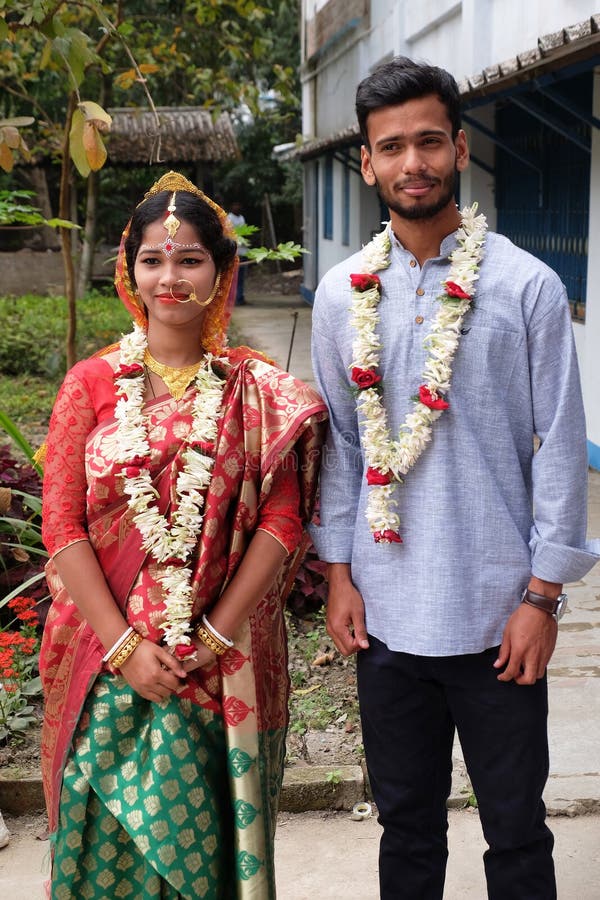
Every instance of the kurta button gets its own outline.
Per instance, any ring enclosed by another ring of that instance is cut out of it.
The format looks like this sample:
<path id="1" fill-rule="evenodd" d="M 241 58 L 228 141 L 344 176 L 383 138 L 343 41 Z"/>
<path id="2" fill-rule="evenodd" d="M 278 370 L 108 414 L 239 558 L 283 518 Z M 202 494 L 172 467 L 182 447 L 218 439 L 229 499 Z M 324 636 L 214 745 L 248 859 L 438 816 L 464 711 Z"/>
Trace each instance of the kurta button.
<path id="1" fill-rule="evenodd" d="M 418 315 L 417 317 L 416 315 L 415 322 L 419 325 L 423 323 L 424 319 L 424 317 L 420 315 Z"/>
<path id="2" fill-rule="evenodd" d="M 423 296 L 425 292 L 423 288 L 419 287 L 416 291 L 416 294 L 419 296 Z"/>
<path id="3" fill-rule="evenodd" d="M 416 267 L 417 264 L 415 260 L 413 259 L 411 259 L 409 263 L 410 267 Z"/>

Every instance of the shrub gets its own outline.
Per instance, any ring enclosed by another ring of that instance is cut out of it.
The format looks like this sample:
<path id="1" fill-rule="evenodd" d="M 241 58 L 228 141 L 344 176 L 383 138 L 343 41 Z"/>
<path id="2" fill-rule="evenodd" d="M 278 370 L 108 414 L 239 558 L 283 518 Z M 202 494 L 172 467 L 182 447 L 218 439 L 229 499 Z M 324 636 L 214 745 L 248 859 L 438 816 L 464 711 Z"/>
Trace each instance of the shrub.
<path id="1" fill-rule="evenodd" d="M 64 324 L 61 320 L 59 301 L 55 298 L 44 298 L 49 302 L 43 302 L 41 298 L 28 296 L 20 298 L 2 298 L 0 305 L 0 372 L 8 376 L 24 374 L 55 376 L 64 364 L 63 338 Z"/>
<path id="2" fill-rule="evenodd" d="M 33 713 L 35 708 L 30 705 L 28 699 L 41 693 L 40 678 L 37 674 L 39 654 L 38 617 L 36 610 L 36 601 L 31 597 L 19 596 L 7 603 L 15 618 L 10 624 L 18 623 L 18 629 L 0 629 L 0 740 L 6 739 L 11 733 L 24 731 L 27 727 L 37 721 Z"/>
<path id="3" fill-rule="evenodd" d="M 65 341 L 67 314 L 66 301 L 63 297 L 45 297 L 34 295 L 27 295 L 20 297 L 0 297 L 0 372 L 9 376 L 25 375 L 55 377 L 65 372 Z M 78 329 L 77 340 L 79 357 L 87 357 L 102 347 L 119 339 L 122 332 L 130 330 L 130 317 L 111 287 L 110 293 L 95 290 L 90 292 L 78 303 Z"/>
<path id="4" fill-rule="evenodd" d="M 319 559 L 313 543 L 309 538 L 306 552 L 296 574 L 295 580 L 287 600 L 287 606 L 289 610 L 299 617 L 307 616 L 319 610 L 326 603 L 328 588 L 326 573 L 327 564 Z"/>
<path id="5" fill-rule="evenodd" d="M 0 445 L 0 598 L 43 570 L 47 555 L 41 540 L 41 478 L 31 465 L 18 462 L 12 454 L 10 446 Z M 44 581 L 40 579 L 32 594 L 38 599 L 48 593 Z"/>

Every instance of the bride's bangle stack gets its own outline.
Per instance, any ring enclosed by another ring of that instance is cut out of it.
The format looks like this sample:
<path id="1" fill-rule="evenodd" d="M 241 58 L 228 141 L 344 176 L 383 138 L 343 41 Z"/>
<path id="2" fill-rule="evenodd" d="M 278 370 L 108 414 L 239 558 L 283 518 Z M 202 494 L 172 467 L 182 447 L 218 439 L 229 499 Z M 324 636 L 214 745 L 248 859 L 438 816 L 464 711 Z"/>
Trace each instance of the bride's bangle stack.
<path id="1" fill-rule="evenodd" d="M 200 625 L 196 627 L 195 631 L 196 635 L 205 645 L 210 650 L 218 656 L 222 656 L 226 651 L 234 646 L 234 642 L 220 634 L 210 623 L 204 614 Z"/>
<path id="2" fill-rule="evenodd" d="M 142 636 L 130 625 L 126 630 L 105 655 L 102 661 L 110 664 L 114 669 L 119 669 L 126 661 L 143 640 Z"/>

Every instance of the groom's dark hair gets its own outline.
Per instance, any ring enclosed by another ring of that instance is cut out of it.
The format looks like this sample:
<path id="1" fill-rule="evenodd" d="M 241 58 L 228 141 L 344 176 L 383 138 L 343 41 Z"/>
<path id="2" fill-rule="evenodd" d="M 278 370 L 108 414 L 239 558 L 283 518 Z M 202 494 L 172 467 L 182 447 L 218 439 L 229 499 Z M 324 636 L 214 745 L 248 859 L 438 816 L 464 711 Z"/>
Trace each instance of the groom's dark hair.
<path id="1" fill-rule="evenodd" d="M 356 96 L 356 113 L 363 143 L 370 150 L 367 126 L 368 117 L 371 112 L 384 107 L 401 104 L 409 100 L 431 95 L 436 95 L 446 108 L 452 129 L 452 139 L 455 140 L 461 126 L 460 107 L 460 95 L 456 81 L 450 73 L 443 69 L 423 63 L 416 62 L 407 57 L 399 56 L 379 66 L 358 85 Z"/>

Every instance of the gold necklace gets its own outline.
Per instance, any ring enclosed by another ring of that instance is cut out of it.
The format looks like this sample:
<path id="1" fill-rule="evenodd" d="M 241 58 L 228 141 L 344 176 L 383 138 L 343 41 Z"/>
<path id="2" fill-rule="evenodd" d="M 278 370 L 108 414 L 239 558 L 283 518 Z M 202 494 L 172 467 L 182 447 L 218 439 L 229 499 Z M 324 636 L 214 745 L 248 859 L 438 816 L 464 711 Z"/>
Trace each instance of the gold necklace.
<path id="1" fill-rule="evenodd" d="M 147 348 L 144 353 L 144 364 L 151 371 L 160 377 L 166 385 L 172 397 L 178 401 L 182 398 L 187 388 L 196 375 L 203 361 L 181 368 L 170 367 L 157 361 L 150 353 Z"/>

